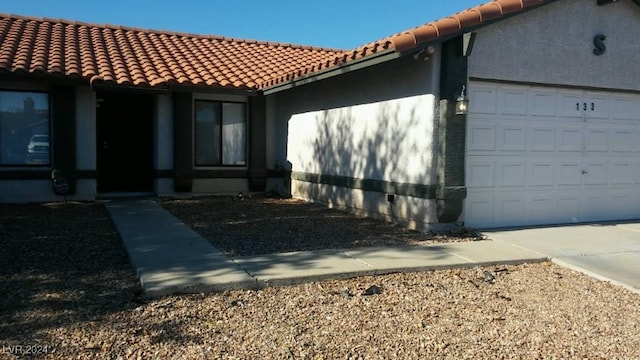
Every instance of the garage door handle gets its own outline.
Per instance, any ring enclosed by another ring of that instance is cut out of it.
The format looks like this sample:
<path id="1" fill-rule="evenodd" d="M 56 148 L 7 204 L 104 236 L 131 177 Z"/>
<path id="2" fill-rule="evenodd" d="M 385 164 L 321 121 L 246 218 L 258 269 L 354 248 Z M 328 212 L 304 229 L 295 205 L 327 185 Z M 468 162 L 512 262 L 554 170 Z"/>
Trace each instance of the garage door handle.
<path id="1" fill-rule="evenodd" d="M 589 172 L 585 170 L 582 171 L 583 176 L 584 174 L 588 174 Z"/>

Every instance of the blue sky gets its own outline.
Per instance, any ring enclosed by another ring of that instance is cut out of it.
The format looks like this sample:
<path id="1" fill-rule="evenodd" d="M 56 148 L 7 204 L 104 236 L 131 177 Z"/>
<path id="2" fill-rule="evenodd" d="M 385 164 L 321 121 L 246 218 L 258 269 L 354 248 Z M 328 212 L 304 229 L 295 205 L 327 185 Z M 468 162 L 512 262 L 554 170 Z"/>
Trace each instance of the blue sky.
<path id="1" fill-rule="evenodd" d="M 452 14 L 487 1 L 481 0 L 327 0 L 320 1 L 300 0 L 90 0 L 0 0 L 0 12 L 40 17 L 61 18 L 103 24 L 121 25 L 144 28 L 216 35 L 328 47 L 349 49 Z"/>

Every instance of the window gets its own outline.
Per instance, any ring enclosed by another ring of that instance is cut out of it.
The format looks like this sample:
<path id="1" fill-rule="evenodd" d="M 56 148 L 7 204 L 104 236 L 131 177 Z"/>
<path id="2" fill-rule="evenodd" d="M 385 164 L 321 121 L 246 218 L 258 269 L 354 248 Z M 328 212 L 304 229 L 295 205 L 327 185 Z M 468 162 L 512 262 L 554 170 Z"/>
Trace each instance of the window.
<path id="1" fill-rule="evenodd" d="M 245 103 L 238 103 L 196 100 L 195 105 L 195 166 L 245 166 L 247 154 L 247 136 L 246 125 L 247 112 Z"/>
<path id="2" fill-rule="evenodd" d="M 49 108 L 49 98 L 47 93 L 29 92 L 0 91 L 0 165 L 5 166 L 38 165 L 50 165 Z"/>

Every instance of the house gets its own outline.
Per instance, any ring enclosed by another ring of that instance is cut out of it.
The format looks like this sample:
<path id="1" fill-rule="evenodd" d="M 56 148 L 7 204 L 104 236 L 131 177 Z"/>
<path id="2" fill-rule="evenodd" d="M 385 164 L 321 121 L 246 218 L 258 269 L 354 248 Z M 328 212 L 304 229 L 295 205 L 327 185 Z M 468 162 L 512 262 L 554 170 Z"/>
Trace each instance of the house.
<path id="1" fill-rule="evenodd" d="M 422 230 L 454 222 L 484 228 L 640 218 L 640 74 L 637 63 L 640 50 L 640 2 L 636 0 L 496 0 L 348 51 L 166 32 L 1 15 L 0 23 L 0 202 L 54 200 L 49 175 L 53 168 L 61 170 L 71 181 L 72 198 L 89 200 L 112 193 L 224 193 L 274 190 L 374 217 L 384 218 Z M 467 97 L 469 113 L 454 111 Z"/>

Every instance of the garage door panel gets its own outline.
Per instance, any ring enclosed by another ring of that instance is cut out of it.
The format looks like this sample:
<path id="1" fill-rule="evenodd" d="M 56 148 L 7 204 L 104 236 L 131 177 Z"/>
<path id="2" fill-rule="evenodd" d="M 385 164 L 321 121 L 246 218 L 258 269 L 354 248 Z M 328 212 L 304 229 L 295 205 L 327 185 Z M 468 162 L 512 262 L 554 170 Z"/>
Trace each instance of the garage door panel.
<path id="1" fill-rule="evenodd" d="M 556 208 L 557 216 L 554 221 L 561 222 L 572 223 L 580 221 L 580 211 L 582 200 L 582 195 L 580 191 L 560 191 L 557 195 L 556 204 Z"/>
<path id="2" fill-rule="evenodd" d="M 502 187 L 524 187 L 526 184 L 525 180 L 526 178 L 526 168 L 524 160 L 515 157 L 513 160 L 497 160 L 497 184 Z"/>
<path id="3" fill-rule="evenodd" d="M 579 152 L 583 151 L 583 135 L 582 126 L 578 125 L 579 126 L 562 126 L 558 128 L 557 133 L 558 133 L 557 138 L 557 150 L 563 152 Z"/>
<path id="4" fill-rule="evenodd" d="M 533 160 L 527 162 L 527 185 L 531 187 L 552 186 L 554 185 L 554 165 L 552 160 Z"/>
<path id="5" fill-rule="evenodd" d="M 560 91 L 558 94 L 558 101 L 560 105 L 559 111 L 558 115 L 562 118 L 566 118 L 575 120 L 578 119 L 583 119 L 583 113 L 579 110 L 582 108 L 584 101 L 584 96 L 582 92 L 574 91 Z"/>
<path id="6" fill-rule="evenodd" d="M 638 217 L 637 207 L 635 201 L 635 193 L 634 189 L 626 188 L 628 189 L 611 189 L 608 191 L 607 200 L 608 207 L 607 212 L 611 219 L 629 219 Z"/>
<path id="7" fill-rule="evenodd" d="M 483 122 L 471 125 L 468 130 L 468 142 L 467 146 L 470 151 L 491 151 L 496 149 L 496 125 L 491 123 Z"/>
<path id="8" fill-rule="evenodd" d="M 589 186 L 590 185 L 608 185 L 609 174 L 608 173 L 608 166 L 607 161 L 603 160 L 598 161 L 587 161 L 585 165 L 586 171 L 584 175 L 584 184 Z"/>
<path id="9" fill-rule="evenodd" d="M 495 162 L 489 157 L 477 157 L 468 161 L 468 171 L 467 169 L 468 183 L 470 188 L 478 188 L 495 187 Z"/>
<path id="10" fill-rule="evenodd" d="M 465 200 L 465 217 L 467 218 L 464 223 L 468 223 L 471 226 L 477 226 L 481 223 L 483 227 L 492 227 L 496 226 L 496 222 L 494 220 L 494 197 L 492 193 L 475 193 L 469 195 Z"/>
<path id="11" fill-rule="evenodd" d="M 632 152 L 638 150 L 638 136 L 637 132 L 633 129 L 629 128 L 621 128 L 617 129 L 612 129 L 610 132 L 610 137 L 611 151 L 618 152 Z"/>
<path id="12" fill-rule="evenodd" d="M 615 161 L 610 164 L 610 184 L 615 185 L 630 185 L 635 183 L 634 175 L 635 169 L 634 164 L 630 161 Z"/>
<path id="13" fill-rule="evenodd" d="M 542 117 L 556 117 L 557 113 L 557 99 L 555 90 L 543 89 L 534 89 L 530 90 L 529 101 L 531 105 L 530 114 L 531 116 Z"/>
<path id="14" fill-rule="evenodd" d="M 543 151 L 547 152 L 555 150 L 555 130 L 553 126 L 530 126 L 528 130 L 529 136 L 529 147 L 528 147 L 530 151 Z"/>
<path id="15" fill-rule="evenodd" d="M 524 124 L 510 124 L 508 125 L 504 125 L 498 126 L 497 130 L 498 134 L 498 142 L 497 140 L 498 149 L 502 151 L 524 151 L 526 148 L 526 129 Z"/>
<path id="16" fill-rule="evenodd" d="M 497 86 L 491 86 L 475 85 L 469 90 L 470 105 L 473 109 L 474 113 L 483 114 L 497 114 Z"/>
<path id="17" fill-rule="evenodd" d="M 494 227 L 535 225 L 640 218 L 640 96 L 634 94 L 520 85 L 488 84 L 471 83 L 470 97 L 478 89 L 476 103 L 472 102 L 471 113 L 467 118 L 467 143 L 466 174 L 468 197 L 465 201 L 465 223 L 477 227 Z"/>
<path id="18" fill-rule="evenodd" d="M 588 127 L 586 130 L 586 151 L 593 152 L 607 152 L 609 149 L 609 140 L 608 129 L 604 128 L 592 127 Z"/>
<path id="19" fill-rule="evenodd" d="M 578 160 L 564 160 L 558 161 L 557 170 L 557 185 L 561 187 L 578 187 L 582 185 L 583 176 L 582 171 L 583 164 L 579 158 Z"/>
<path id="20" fill-rule="evenodd" d="M 607 195 L 605 190 L 597 189 L 592 189 L 587 193 L 583 195 L 582 205 L 581 212 L 581 221 L 599 221 L 608 219 L 607 204 Z"/>
<path id="21" fill-rule="evenodd" d="M 548 191 L 550 192 L 532 192 L 528 193 L 526 198 L 527 216 L 527 225 L 532 225 L 545 224 L 554 222 L 555 212 L 555 203 L 554 199 L 555 192 Z"/>
<path id="22" fill-rule="evenodd" d="M 495 204 L 495 219 L 503 226 L 513 226 L 522 225 L 526 219 L 525 213 L 526 207 L 524 196 L 522 192 L 502 192 L 496 196 L 494 200 Z"/>
<path id="23" fill-rule="evenodd" d="M 638 113 L 636 107 L 636 101 L 634 97 L 630 96 L 617 96 L 612 99 L 612 112 L 611 116 L 614 121 L 618 120 L 623 121 L 632 121 L 636 119 Z"/>
<path id="24" fill-rule="evenodd" d="M 527 99 L 528 94 L 526 88 L 522 87 L 503 87 L 498 91 L 499 105 L 499 113 L 503 115 L 518 116 L 526 116 L 528 112 Z"/>
<path id="25" fill-rule="evenodd" d="M 609 100 L 610 96 L 609 94 L 593 93 L 592 92 L 587 94 L 587 100 L 586 98 L 587 108 L 585 112 L 587 120 L 596 121 L 607 121 L 610 117 L 610 104 Z"/>

